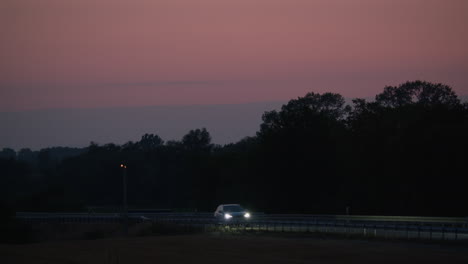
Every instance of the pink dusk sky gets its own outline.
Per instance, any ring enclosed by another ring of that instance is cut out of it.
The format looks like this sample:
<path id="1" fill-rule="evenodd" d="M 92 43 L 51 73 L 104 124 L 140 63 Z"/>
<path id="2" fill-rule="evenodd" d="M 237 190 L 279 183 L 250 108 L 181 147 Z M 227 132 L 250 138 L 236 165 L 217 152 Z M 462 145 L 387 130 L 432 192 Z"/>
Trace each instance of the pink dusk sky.
<path id="1" fill-rule="evenodd" d="M 217 104 L 230 104 L 265 101 L 286 101 L 309 92 L 337 92 L 346 97 L 370 97 L 382 91 L 384 86 L 419 79 L 451 85 L 458 95 L 468 95 L 468 1 L 461 0 L 120 0 L 1 0 L 0 5 L 0 112 L 58 108 L 96 108 L 126 106 Z"/>

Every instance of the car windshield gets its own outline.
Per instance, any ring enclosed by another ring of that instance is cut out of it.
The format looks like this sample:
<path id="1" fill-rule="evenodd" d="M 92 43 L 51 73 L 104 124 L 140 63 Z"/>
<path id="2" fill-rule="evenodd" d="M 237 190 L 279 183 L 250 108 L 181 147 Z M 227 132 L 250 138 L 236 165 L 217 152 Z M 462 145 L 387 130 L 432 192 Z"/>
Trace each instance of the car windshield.
<path id="1" fill-rule="evenodd" d="M 229 212 L 241 212 L 245 210 L 240 206 L 236 205 L 231 205 L 229 206 L 224 206 L 224 211 Z"/>

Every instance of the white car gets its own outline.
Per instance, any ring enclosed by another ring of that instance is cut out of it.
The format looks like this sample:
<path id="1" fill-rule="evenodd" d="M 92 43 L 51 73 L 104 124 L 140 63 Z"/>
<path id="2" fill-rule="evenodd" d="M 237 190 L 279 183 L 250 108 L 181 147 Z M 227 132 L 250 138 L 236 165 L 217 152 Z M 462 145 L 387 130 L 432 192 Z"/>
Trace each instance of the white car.
<path id="1" fill-rule="evenodd" d="M 238 204 L 221 204 L 223 205 L 219 205 L 214 213 L 214 217 L 215 217 L 220 220 L 227 221 L 249 220 L 251 216 L 249 212 Z"/>

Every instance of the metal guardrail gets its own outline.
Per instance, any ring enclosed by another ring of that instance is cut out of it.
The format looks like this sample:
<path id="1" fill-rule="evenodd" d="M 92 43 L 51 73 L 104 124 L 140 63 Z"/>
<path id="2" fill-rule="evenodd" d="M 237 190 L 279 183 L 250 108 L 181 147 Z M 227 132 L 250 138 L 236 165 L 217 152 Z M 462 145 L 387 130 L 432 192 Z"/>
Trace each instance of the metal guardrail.
<path id="1" fill-rule="evenodd" d="M 350 222 L 344 221 L 340 222 L 295 220 L 282 221 L 261 219 L 253 219 L 248 221 L 232 222 L 221 222 L 212 218 L 207 219 L 201 218 L 167 218 L 162 217 L 154 219 L 159 222 L 168 222 L 186 226 L 201 226 L 206 229 L 222 230 L 225 228 L 236 231 L 253 231 L 276 232 L 292 232 L 309 233 L 314 232 L 347 235 L 357 235 L 367 237 L 383 238 L 412 239 L 443 240 L 468 241 L 468 228 L 448 226 L 442 225 L 438 226 L 415 224 L 404 224 L 401 222 L 398 224 L 387 224 L 384 222 L 375 223 L 367 222 L 369 223 Z"/>
<path id="2" fill-rule="evenodd" d="M 449 225 L 453 224 L 460 225 L 468 225 L 468 217 L 430 217 L 408 216 L 377 216 L 355 215 L 318 215 L 296 214 L 274 214 L 252 213 L 252 218 L 259 219 L 277 220 L 306 221 L 322 220 L 331 221 L 364 222 L 420 223 L 429 224 L 444 224 Z M 97 218 L 102 217 L 106 218 L 121 217 L 121 213 L 78 213 L 74 212 L 56 213 L 34 212 L 17 212 L 16 217 L 21 219 L 46 218 L 60 217 L 63 218 Z M 214 213 L 205 212 L 183 213 L 146 213 L 132 212 L 127 214 L 131 217 L 136 217 L 141 216 L 153 218 L 165 218 L 169 217 L 176 218 L 212 218 Z"/>
<path id="3" fill-rule="evenodd" d="M 290 232 L 314 232 L 344 234 L 358 234 L 365 237 L 406 238 L 454 240 L 468 240 L 468 218 L 426 217 L 386 216 L 360 216 L 326 215 L 300 215 L 252 213 L 250 221 L 234 221 L 225 222 L 215 219 L 212 213 L 201 212 L 191 213 L 132 213 L 128 214 L 129 222 L 168 222 L 180 225 L 201 226 L 206 229 L 219 228 L 228 228 L 245 231 Z M 17 212 L 16 217 L 28 222 L 51 223 L 121 223 L 123 218 L 121 213 L 43 213 Z"/>
<path id="4" fill-rule="evenodd" d="M 372 221 L 395 222 L 409 222 L 442 223 L 463 223 L 468 224 L 468 217 L 435 217 L 413 216 L 380 216 L 358 215 L 318 215 L 296 214 L 269 214 L 268 217 L 272 218 L 276 217 L 281 218 L 285 217 L 292 218 L 301 218 L 299 219 L 308 218 L 333 219 L 338 220 L 361 221 Z"/>

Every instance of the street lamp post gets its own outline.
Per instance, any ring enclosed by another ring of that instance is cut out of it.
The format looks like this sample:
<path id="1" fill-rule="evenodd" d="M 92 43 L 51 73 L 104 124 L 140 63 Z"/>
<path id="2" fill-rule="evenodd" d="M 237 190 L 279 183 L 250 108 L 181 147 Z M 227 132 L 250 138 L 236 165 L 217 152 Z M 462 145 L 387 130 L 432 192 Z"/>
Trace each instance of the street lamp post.
<path id="1" fill-rule="evenodd" d="M 124 231 L 124 235 L 127 235 L 128 233 L 128 215 L 127 196 L 127 166 L 123 164 L 120 165 L 120 166 L 123 170 L 123 221 Z"/>

